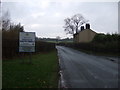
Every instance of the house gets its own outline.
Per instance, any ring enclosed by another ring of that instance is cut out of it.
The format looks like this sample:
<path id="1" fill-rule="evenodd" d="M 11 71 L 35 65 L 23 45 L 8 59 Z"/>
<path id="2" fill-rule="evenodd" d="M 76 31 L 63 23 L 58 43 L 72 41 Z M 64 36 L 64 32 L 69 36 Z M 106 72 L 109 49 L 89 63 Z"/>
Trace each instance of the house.
<path id="1" fill-rule="evenodd" d="M 86 43 L 92 41 L 94 37 L 97 33 L 94 31 L 90 29 L 90 24 L 86 24 L 86 28 L 84 30 L 84 26 L 81 26 L 81 31 L 77 32 L 79 33 L 74 34 L 74 42 L 77 43 Z"/>

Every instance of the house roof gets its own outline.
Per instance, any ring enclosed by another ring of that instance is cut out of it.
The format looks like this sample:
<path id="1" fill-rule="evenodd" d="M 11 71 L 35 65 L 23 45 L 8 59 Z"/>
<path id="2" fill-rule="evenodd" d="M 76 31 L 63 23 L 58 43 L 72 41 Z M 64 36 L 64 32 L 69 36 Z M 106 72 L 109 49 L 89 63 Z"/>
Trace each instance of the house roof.
<path id="1" fill-rule="evenodd" d="M 87 30 L 92 30 L 90 31 L 97 33 L 91 29 L 85 29 L 81 31 L 79 31 L 79 33 L 84 31 Z"/>

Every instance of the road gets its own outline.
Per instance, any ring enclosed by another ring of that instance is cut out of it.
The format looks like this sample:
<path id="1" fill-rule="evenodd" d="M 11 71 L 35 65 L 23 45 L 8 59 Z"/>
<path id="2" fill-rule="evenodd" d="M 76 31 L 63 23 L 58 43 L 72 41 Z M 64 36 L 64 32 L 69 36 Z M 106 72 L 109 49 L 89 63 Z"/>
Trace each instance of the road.
<path id="1" fill-rule="evenodd" d="M 104 58 L 100 58 L 102 57 L 87 54 L 73 49 L 61 46 L 56 46 L 57 50 L 58 50 L 59 62 L 62 75 L 61 86 L 61 87 L 72 88 L 117 88 L 118 86 L 118 64 Z"/>

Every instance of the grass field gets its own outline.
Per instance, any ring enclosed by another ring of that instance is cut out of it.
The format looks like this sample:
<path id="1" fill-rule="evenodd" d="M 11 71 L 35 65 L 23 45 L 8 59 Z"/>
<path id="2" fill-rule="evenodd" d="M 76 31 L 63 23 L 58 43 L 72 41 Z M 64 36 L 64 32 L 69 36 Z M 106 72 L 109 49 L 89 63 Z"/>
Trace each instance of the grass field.
<path id="1" fill-rule="evenodd" d="M 5 60 L 1 63 L 3 63 L 2 72 L 2 77 L 3 75 L 2 79 L 3 83 L 2 81 L 2 87 L 5 88 L 57 88 L 58 86 L 58 61 L 56 51 L 48 53 L 46 53 L 42 54 L 44 53 L 35 54 L 37 55 L 32 55 L 32 64 L 27 63 L 29 62 L 29 58 L 30 57 L 26 56 L 21 60 L 20 58 L 18 58 L 11 60 Z M 22 63 L 22 61 L 24 58 L 24 63 Z"/>

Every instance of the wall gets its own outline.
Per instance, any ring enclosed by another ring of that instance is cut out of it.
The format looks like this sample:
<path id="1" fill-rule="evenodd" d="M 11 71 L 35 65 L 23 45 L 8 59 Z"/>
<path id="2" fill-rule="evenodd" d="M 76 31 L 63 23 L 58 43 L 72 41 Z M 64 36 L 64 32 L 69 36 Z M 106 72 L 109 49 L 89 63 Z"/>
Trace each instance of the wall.
<path id="1" fill-rule="evenodd" d="M 96 32 L 95 32 L 90 29 L 86 29 L 84 30 L 79 32 L 78 37 L 79 38 L 77 42 L 88 42 L 92 41 L 94 37 L 96 34 Z"/>

